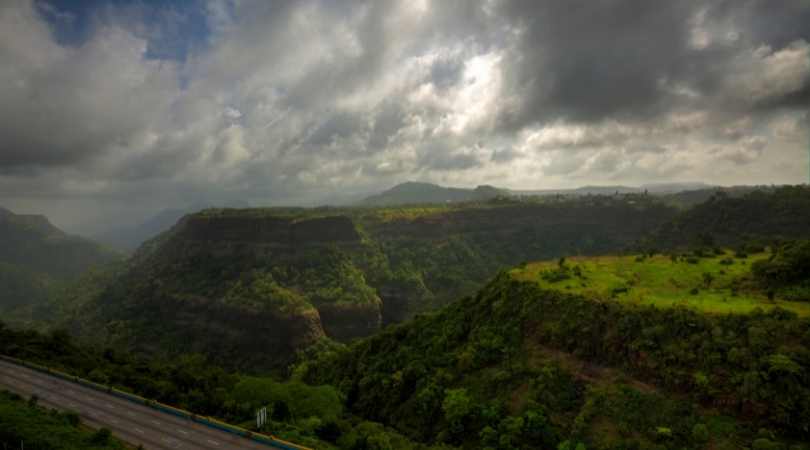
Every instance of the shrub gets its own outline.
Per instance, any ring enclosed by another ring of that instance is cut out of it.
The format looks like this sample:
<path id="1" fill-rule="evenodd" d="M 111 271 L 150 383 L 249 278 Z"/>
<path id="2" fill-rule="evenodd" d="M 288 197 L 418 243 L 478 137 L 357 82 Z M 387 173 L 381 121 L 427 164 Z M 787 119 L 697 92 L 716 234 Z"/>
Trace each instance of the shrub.
<path id="1" fill-rule="evenodd" d="M 709 432 L 708 428 L 705 424 L 699 423 L 692 428 L 692 437 L 696 442 L 703 443 L 707 442 L 709 439 Z"/>
<path id="2" fill-rule="evenodd" d="M 95 444 L 103 445 L 109 442 L 112 434 L 110 430 L 106 428 L 100 428 L 91 438 L 91 442 Z"/>

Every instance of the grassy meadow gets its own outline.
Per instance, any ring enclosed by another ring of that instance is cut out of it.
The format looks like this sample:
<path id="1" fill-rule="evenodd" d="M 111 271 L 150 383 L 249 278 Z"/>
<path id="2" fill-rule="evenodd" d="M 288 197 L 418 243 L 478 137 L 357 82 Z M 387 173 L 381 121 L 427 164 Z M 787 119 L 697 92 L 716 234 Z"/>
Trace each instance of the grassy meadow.
<path id="1" fill-rule="evenodd" d="M 731 313 L 746 314 L 757 308 L 768 310 L 778 306 L 795 312 L 801 316 L 810 316 L 810 303 L 786 301 L 779 298 L 769 299 L 764 292 L 746 287 L 752 263 L 770 257 L 768 252 L 753 254 L 743 258 L 734 257 L 733 251 L 721 255 L 713 254 L 706 257 L 679 257 L 675 261 L 668 255 L 635 256 L 572 257 L 565 260 L 562 270 L 558 261 L 544 261 L 525 264 L 510 271 L 510 275 L 519 280 L 536 282 L 544 288 L 581 294 L 596 299 L 662 307 L 686 306 L 708 313 L 723 314 Z"/>

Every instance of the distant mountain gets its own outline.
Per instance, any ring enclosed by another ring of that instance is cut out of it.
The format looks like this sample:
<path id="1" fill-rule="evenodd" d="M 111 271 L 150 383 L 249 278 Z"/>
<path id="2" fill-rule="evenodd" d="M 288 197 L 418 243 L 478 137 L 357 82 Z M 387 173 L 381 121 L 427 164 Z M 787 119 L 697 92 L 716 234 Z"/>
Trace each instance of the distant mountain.
<path id="1" fill-rule="evenodd" d="M 645 184 L 637 187 L 620 185 L 592 186 L 585 186 L 577 188 L 567 189 L 522 190 L 518 190 L 508 191 L 515 195 L 540 195 L 602 195 L 647 193 L 657 195 L 669 194 L 687 191 L 712 188 L 712 186 L 702 183 L 656 183 L 654 184 Z"/>
<path id="2" fill-rule="evenodd" d="M 120 259 L 120 255 L 94 242 L 80 237 L 69 235 L 53 225 L 45 216 L 16 214 L 4 208 L 0 208 L 0 311 L 5 311 L 9 308 L 38 303 L 46 299 L 51 288 L 57 283 L 75 278 L 92 267 L 102 265 Z"/>
<path id="3" fill-rule="evenodd" d="M 489 186 L 479 186 L 474 189 L 444 187 L 435 184 L 415 182 L 405 182 L 379 194 L 370 196 L 359 203 L 366 206 L 386 206 L 412 204 L 460 202 L 485 200 L 509 194 L 508 191 Z"/>
<path id="4" fill-rule="evenodd" d="M 721 192 L 730 197 L 741 197 L 752 192 L 757 191 L 770 192 L 776 188 L 765 186 L 733 186 L 731 187 L 709 187 L 700 189 L 679 191 L 661 194 L 666 202 L 682 209 L 687 209 L 707 201 L 717 194 Z"/>
<path id="5" fill-rule="evenodd" d="M 488 200 L 496 197 L 513 196 L 532 196 L 565 195 L 578 196 L 593 195 L 636 194 L 646 193 L 656 195 L 664 195 L 695 190 L 705 190 L 713 187 L 703 183 L 661 183 L 641 185 L 637 187 L 620 185 L 608 185 L 602 186 L 590 185 L 577 188 L 526 190 L 514 190 L 498 188 L 486 185 L 479 186 L 474 189 L 445 187 L 431 183 L 405 182 L 381 193 L 368 197 L 359 203 L 366 206 L 387 206 L 413 204 L 440 203 L 445 203 Z"/>
<path id="6" fill-rule="evenodd" d="M 641 190 L 646 190 L 650 193 L 659 194 L 675 193 L 682 192 L 715 188 L 717 187 L 700 182 L 685 182 L 683 183 L 660 183 L 646 184 L 641 186 Z"/>

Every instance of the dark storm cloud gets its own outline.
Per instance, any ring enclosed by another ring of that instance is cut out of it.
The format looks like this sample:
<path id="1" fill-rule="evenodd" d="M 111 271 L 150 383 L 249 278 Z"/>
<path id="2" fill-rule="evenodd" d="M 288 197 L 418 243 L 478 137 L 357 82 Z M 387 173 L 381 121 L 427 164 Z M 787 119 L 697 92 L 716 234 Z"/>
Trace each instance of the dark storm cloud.
<path id="1" fill-rule="evenodd" d="M 421 155 L 419 161 L 420 167 L 427 169 L 443 171 L 452 171 L 470 169 L 478 166 L 482 163 L 478 158 L 475 153 L 467 149 L 456 149 L 444 143 L 431 143 L 423 146 L 420 150 Z"/>
<path id="2" fill-rule="evenodd" d="M 463 68 L 463 61 L 458 58 L 448 58 L 450 57 L 437 60 L 431 67 L 430 74 L 431 81 L 433 85 L 440 89 L 448 88 L 457 84 L 460 80 Z"/>
<path id="3" fill-rule="evenodd" d="M 389 141 L 405 124 L 405 114 L 401 106 L 397 103 L 393 101 L 387 101 L 382 104 L 375 114 L 368 144 L 370 150 L 375 151 L 385 149 Z"/>
<path id="4" fill-rule="evenodd" d="M 671 86 L 688 86 L 695 90 L 704 104 L 720 90 L 724 81 L 735 69 L 732 64 L 742 44 L 757 46 L 768 45 L 777 50 L 802 39 L 810 42 L 810 2 L 730 1 L 725 2 L 618 0 L 595 2 L 579 0 L 569 2 L 516 0 L 503 3 L 502 13 L 522 30 L 515 53 L 505 65 L 508 83 L 506 93 L 516 96 L 517 102 L 499 113 L 500 124 L 509 131 L 558 118 L 581 122 L 597 122 L 606 118 L 635 120 L 658 116 L 684 105 L 684 99 L 673 95 Z M 743 31 L 728 31 L 729 44 L 697 49 L 693 41 L 697 17 L 708 25 L 732 23 Z M 768 108 L 801 104 L 808 99 L 809 79 L 803 89 L 787 94 L 780 98 L 764 100 L 759 107 Z"/>
<path id="5" fill-rule="evenodd" d="M 367 126 L 359 116 L 350 112 L 340 111 L 329 115 L 324 121 L 317 125 L 304 142 L 305 144 L 315 148 L 331 145 L 336 139 L 347 138 L 359 132 Z"/>
<path id="6" fill-rule="evenodd" d="M 626 175 L 625 183 L 713 177 L 721 183 L 805 180 L 795 160 L 804 154 L 810 96 L 810 5 L 807 1 L 729 0 L 507 0 L 263 1 L 216 0 L 188 3 L 180 16 L 150 10 L 149 2 L 132 9 L 104 0 L 105 14 L 92 13 L 95 23 L 77 44 L 54 39 L 54 22 L 88 20 L 70 1 L 53 6 L 46 1 L 0 0 L 0 195 L 18 201 L 27 190 L 54 199 L 81 198 L 84 206 L 99 198 L 151 205 L 161 201 L 212 198 L 284 203 L 313 202 L 337 191 L 368 191 L 390 186 L 393 180 L 419 179 L 473 186 L 484 183 L 529 188 L 595 184 Z M 167 32 L 173 23 L 206 33 Z"/>
<path id="7" fill-rule="evenodd" d="M 611 0 L 595 2 L 586 0 L 558 1 L 515 0 L 503 3 L 503 13 L 521 28 L 520 40 L 512 59 L 506 63 L 509 87 L 521 100 L 515 109 L 501 112 L 501 123 L 509 129 L 517 129 L 532 123 L 559 118 L 581 121 L 596 121 L 609 117 L 626 116 L 637 117 L 661 110 L 665 95 L 660 84 L 660 79 L 679 74 L 689 53 L 688 44 L 689 20 L 695 11 L 696 1 Z"/>
<path id="8" fill-rule="evenodd" d="M 776 2 L 768 0 L 724 0 L 711 2 L 707 6 L 707 17 L 717 20 L 726 20 L 730 18 L 738 22 L 743 32 L 741 38 L 755 44 L 765 44 L 777 47 L 783 47 L 800 38 L 810 42 L 810 2 L 803 0 L 784 1 Z"/>

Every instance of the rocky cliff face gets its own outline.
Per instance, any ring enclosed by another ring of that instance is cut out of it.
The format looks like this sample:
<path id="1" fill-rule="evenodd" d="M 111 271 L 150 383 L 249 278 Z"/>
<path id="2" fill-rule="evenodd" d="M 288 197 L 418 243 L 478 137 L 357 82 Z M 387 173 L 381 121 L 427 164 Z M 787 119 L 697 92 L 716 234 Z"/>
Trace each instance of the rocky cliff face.
<path id="1" fill-rule="evenodd" d="M 345 244 L 359 243 L 360 237 L 350 218 L 343 216 L 320 217 L 305 219 L 300 219 L 284 217 L 239 215 L 235 213 L 231 215 L 209 216 L 202 214 L 188 216 L 181 224 L 180 236 L 182 239 L 215 243 L 229 242 L 234 243 L 242 242 L 254 244 L 275 245 L 293 251 L 297 248 L 308 245 Z"/>
<path id="2" fill-rule="evenodd" d="M 672 210 L 652 204 L 639 205 L 614 198 L 543 204 L 499 203 L 448 208 L 423 213 L 418 210 L 397 210 L 393 219 L 384 211 L 361 209 L 333 210 L 209 210 L 187 216 L 168 232 L 143 245 L 130 261 L 129 266 L 84 312 L 107 325 L 105 339 L 156 351 L 200 351 L 216 357 L 225 364 L 249 367 L 285 367 L 296 352 L 324 336 L 343 341 L 372 334 L 386 324 L 395 323 L 475 291 L 502 268 L 524 260 L 617 251 L 638 239 L 642 234 L 670 218 Z M 250 357 L 238 352 L 249 349 Z"/>
<path id="3" fill-rule="evenodd" d="M 381 327 L 381 302 L 347 256 L 362 246 L 360 236 L 350 218 L 338 216 L 308 218 L 252 215 L 250 211 L 223 214 L 190 214 L 168 232 L 139 250 L 124 273 L 82 312 L 100 309 L 95 319 L 107 323 L 103 337 L 107 342 L 158 352 L 203 352 L 228 365 L 247 368 L 285 367 L 297 352 L 326 336 L 340 340 L 369 335 Z"/>

